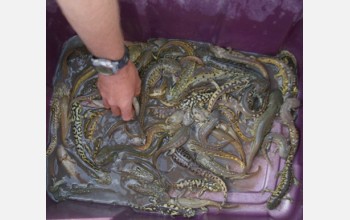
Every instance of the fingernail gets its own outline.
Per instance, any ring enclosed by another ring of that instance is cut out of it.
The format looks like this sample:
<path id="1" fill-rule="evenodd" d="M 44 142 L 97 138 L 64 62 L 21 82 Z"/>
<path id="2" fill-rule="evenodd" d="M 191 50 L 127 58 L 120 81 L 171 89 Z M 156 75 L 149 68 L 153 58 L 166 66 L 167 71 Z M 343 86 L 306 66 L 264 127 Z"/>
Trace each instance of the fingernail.
<path id="1" fill-rule="evenodd" d="M 125 121 L 129 121 L 134 119 L 133 115 L 132 117 L 126 117 L 122 119 Z"/>

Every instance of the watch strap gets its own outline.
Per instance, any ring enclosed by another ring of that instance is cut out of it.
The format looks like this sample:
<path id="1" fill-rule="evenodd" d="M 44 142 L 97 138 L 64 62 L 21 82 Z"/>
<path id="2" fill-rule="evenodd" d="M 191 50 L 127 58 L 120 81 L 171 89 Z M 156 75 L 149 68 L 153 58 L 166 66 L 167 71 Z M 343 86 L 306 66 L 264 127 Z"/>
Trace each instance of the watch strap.
<path id="1" fill-rule="evenodd" d="M 100 73 L 108 75 L 112 75 L 115 74 L 127 64 L 129 60 L 129 51 L 127 47 L 125 46 L 124 45 L 125 51 L 124 49 L 124 54 L 122 58 L 118 60 L 113 60 L 102 58 L 97 57 L 93 55 L 91 59 L 92 66 Z"/>

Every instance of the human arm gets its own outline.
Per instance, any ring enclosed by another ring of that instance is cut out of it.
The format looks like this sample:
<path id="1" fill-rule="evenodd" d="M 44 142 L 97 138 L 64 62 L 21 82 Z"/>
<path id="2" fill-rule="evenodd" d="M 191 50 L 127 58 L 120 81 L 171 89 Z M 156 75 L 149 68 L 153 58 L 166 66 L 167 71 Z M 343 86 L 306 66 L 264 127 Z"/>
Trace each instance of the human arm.
<path id="1" fill-rule="evenodd" d="M 91 53 L 98 57 L 113 60 L 119 60 L 124 54 L 124 40 L 120 24 L 119 5 L 117 0 L 58 0 L 57 1 L 66 18 L 85 44 Z M 133 114 L 132 101 L 134 96 L 139 95 L 141 87 L 141 81 L 135 66 L 130 60 L 127 65 L 120 69 L 117 74 L 108 76 L 99 73 L 97 84 L 103 100 L 104 106 L 111 109 L 114 115 L 121 115 L 124 121 L 132 120 Z"/>

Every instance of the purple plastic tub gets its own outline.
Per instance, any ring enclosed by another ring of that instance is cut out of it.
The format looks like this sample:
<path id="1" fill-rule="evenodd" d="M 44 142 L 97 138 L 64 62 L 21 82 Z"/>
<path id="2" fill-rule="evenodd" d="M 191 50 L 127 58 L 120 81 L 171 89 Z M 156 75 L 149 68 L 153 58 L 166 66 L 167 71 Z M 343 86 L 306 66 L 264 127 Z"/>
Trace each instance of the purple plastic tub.
<path id="1" fill-rule="evenodd" d="M 173 1 L 147 0 L 140 1 L 134 0 L 120 0 L 121 18 L 125 39 L 129 41 L 145 41 L 150 38 L 174 38 L 207 42 L 224 47 L 230 47 L 237 50 L 252 52 L 270 55 L 275 55 L 282 49 L 288 50 L 294 54 L 298 63 L 298 77 L 299 93 L 298 98 L 303 102 L 303 37 L 302 0 L 286 0 L 274 1 L 268 0 L 258 1 L 238 0 L 234 1 L 222 0 L 199 0 L 185 1 L 181 0 Z M 228 214 L 213 212 L 194 217 L 193 219 L 291 219 L 303 219 L 303 197 L 302 193 L 303 161 L 303 109 L 302 104 L 299 110 L 296 125 L 300 134 L 300 139 L 298 151 L 294 161 L 295 176 L 301 181 L 298 187 L 293 186 L 289 194 L 293 198 L 293 202 L 282 203 L 276 210 L 269 210 L 265 208 L 266 196 L 264 201 L 258 196 L 258 192 L 244 193 L 235 199 L 239 201 L 250 201 L 252 197 L 258 198 L 251 207 L 245 211 L 234 210 Z M 171 218 L 158 215 L 136 213 L 131 208 L 93 203 L 73 201 L 67 201 L 56 203 L 47 195 L 46 211 L 47 219 L 79 219 L 83 218 L 98 219 L 158 219 Z M 54 0 L 47 0 L 47 35 L 46 39 L 47 53 L 46 82 L 47 94 L 46 111 L 48 126 L 49 107 L 52 91 L 52 82 L 59 57 L 64 42 L 76 34 L 69 25 Z"/>

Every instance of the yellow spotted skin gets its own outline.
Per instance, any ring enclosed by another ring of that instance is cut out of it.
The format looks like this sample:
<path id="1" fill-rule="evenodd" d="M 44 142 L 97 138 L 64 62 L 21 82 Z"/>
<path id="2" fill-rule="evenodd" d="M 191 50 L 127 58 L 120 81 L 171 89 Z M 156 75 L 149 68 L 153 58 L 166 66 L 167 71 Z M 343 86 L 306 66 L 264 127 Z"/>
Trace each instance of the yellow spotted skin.
<path id="1" fill-rule="evenodd" d="M 106 173 L 102 172 L 93 160 L 89 158 L 88 159 L 88 155 L 92 155 L 92 153 L 87 153 L 87 150 L 88 146 L 83 144 L 83 134 L 82 117 L 81 112 L 82 114 L 82 108 L 79 102 L 73 102 L 72 106 L 73 134 L 75 142 L 75 147 L 76 151 L 79 156 L 79 157 L 91 172 L 90 172 L 96 179 L 99 183 L 106 184 L 110 184 L 111 180 L 110 176 Z M 89 149 L 88 152 L 91 152 L 91 149 Z"/>
<path id="2" fill-rule="evenodd" d="M 289 191 L 294 179 L 295 179 L 293 172 L 293 161 L 297 148 L 297 143 L 293 142 L 291 144 L 291 148 L 286 160 L 283 170 L 281 172 L 280 177 L 280 181 L 277 186 L 275 190 L 272 193 L 267 202 L 267 208 L 271 210 L 271 209 L 275 209 L 280 203 L 285 196 Z M 297 129 L 290 131 L 291 135 L 291 139 L 297 140 L 299 140 L 295 138 L 298 138 Z"/>
<path id="3" fill-rule="evenodd" d="M 180 98 L 171 101 L 159 100 L 162 104 L 168 107 L 171 107 L 183 109 L 191 108 L 196 105 L 202 106 L 203 105 L 207 103 L 211 96 L 212 96 L 213 92 L 211 88 L 203 87 L 205 88 L 198 88 L 194 90 L 189 90 L 183 93 Z"/>
<path id="4" fill-rule="evenodd" d="M 157 134 L 164 132 L 167 132 L 169 126 L 168 126 L 164 124 L 156 124 L 146 130 L 146 142 L 144 145 L 138 146 L 136 148 L 137 150 L 144 151 L 148 150 L 151 145 L 153 142 Z"/>
<path id="5" fill-rule="evenodd" d="M 47 156 L 51 155 L 55 148 L 56 148 L 57 144 L 57 135 L 51 137 L 51 141 L 49 146 L 46 151 L 46 156 Z"/>
<path id="6" fill-rule="evenodd" d="M 77 152 L 81 159 L 91 167 L 95 169 L 97 169 L 96 164 L 87 157 L 86 153 L 88 146 L 84 146 L 83 141 L 82 143 L 83 138 L 82 123 L 82 118 L 81 114 L 82 110 L 80 103 L 76 102 L 75 101 L 72 105 L 72 111 L 73 129 L 73 133 L 76 146 L 75 147 Z"/>
<path id="7" fill-rule="evenodd" d="M 195 216 L 196 211 L 190 208 L 184 208 L 174 204 L 162 203 L 159 204 L 150 204 L 142 206 L 138 206 L 131 204 L 130 206 L 135 209 L 138 210 L 150 212 L 159 213 L 164 215 L 168 215 L 172 217 L 179 216 L 181 216 L 189 218 Z"/>
<path id="8" fill-rule="evenodd" d="M 51 124 L 52 124 L 50 129 L 51 139 L 50 143 L 46 151 L 46 156 L 48 156 L 52 154 L 52 153 L 55 149 L 57 145 L 57 138 L 58 140 L 57 133 L 58 133 L 60 116 L 61 115 L 60 110 L 59 102 L 57 98 L 55 98 L 52 100 L 51 107 Z"/>
<path id="9" fill-rule="evenodd" d="M 182 96 L 180 95 L 184 92 L 186 92 L 181 90 L 187 89 L 190 85 L 194 86 L 209 82 L 215 79 L 217 79 L 223 77 L 228 73 L 224 71 L 220 71 L 216 69 L 214 69 L 209 72 L 210 73 L 200 73 L 193 76 L 192 73 L 194 71 L 186 73 L 189 74 L 189 78 L 186 80 L 182 80 L 182 84 L 180 83 L 179 82 L 180 86 L 177 87 L 181 89 L 179 93 L 178 91 L 176 95 Z M 174 90 L 176 90 L 175 87 Z M 192 63 L 195 64 L 197 63 Z"/>
<path id="10" fill-rule="evenodd" d="M 222 150 L 211 149 L 210 147 L 205 147 L 192 141 L 189 143 L 189 147 L 191 150 L 201 154 L 204 154 L 209 156 L 222 158 L 224 159 L 228 159 L 232 161 L 237 163 L 243 168 L 245 167 L 245 163 L 240 158 L 233 154 Z M 244 154 L 244 153 L 245 152 L 241 153 Z"/>
<path id="11" fill-rule="evenodd" d="M 174 183 L 174 188 L 179 189 L 183 189 L 188 188 L 191 192 L 193 188 L 197 188 L 201 190 L 200 191 L 199 196 L 203 194 L 206 191 L 215 192 L 219 192 L 222 190 L 219 184 L 215 182 L 211 182 L 204 178 L 202 179 L 197 178 L 199 179 L 187 179 L 178 181 L 175 185 Z"/>
<path id="12" fill-rule="evenodd" d="M 224 200 L 223 202 L 224 204 L 227 198 L 227 187 L 225 183 L 221 178 L 214 174 L 210 171 L 203 168 L 198 164 L 195 161 L 191 154 L 185 149 L 181 147 L 176 149 L 174 154 L 172 154 L 172 159 L 179 165 L 183 167 L 188 169 L 193 173 L 207 179 L 212 180 L 218 184 L 222 190 L 221 191 L 224 195 Z"/>
<path id="13" fill-rule="evenodd" d="M 194 49 L 190 44 L 190 43 L 178 40 L 173 40 L 169 41 L 160 47 L 159 51 L 157 56 L 158 56 L 168 49 L 172 47 L 176 47 L 180 48 L 184 50 L 185 55 L 190 56 L 194 56 Z"/>
<path id="14" fill-rule="evenodd" d="M 282 107 L 281 110 L 286 112 L 283 115 L 281 112 L 281 119 L 284 124 L 288 126 L 290 138 L 290 149 L 287 156 L 284 166 L 280 174 L 280 181 L 275 189 L 272 193 L 267 202 L 267 209 L 274 209 L 280 204 L 282 200 L 289 191 L 292 184 L 296 179 L 294 176 L 293 167 L 293 162 L 295 155 L 297 151 L 299 140 L 299 134 L 297 129 L 295 126 L 291 112 L 291 109 L 299 107 L 300 103 L 299 100 L 291 98 L 292 99 L 287 99 L 284 105 L 289 106 L 286 108 Z"/>
<path id="15" fill-rule="evenodd" d="M 196 62 L 190 61 L 190 62 L 187 67 L 183 70 L 182 71 L 180 78 L 180 80 L 169 90 L 169 94 L 167 94 L 167 99 L 171 101 L 175 99 L 176 101 L 182 92 L 183 93 L 188 87 L 188 83 L 192 76 L 196 66 Z"/>
<path id="16" fill-rule="evenodd" d="M 296 83 L 296 76 L 295 72 L 296 60 L 295 58 L 290 52 L 286 51 L 281 51 L 281 52 L 278 56 L 278 58 L 268 57 L 259 57 L 258 60 L 266 64 L 270 64 L 276 67 L 278 70 L 277 74 L 273 77 L 277 78 L 281 77 L 282 81 L 282 84 L 280 89 L 284 97 L 285 96 L 289 95 L 293 96 L 297 96 L 298 90 Z M 289 64 L 288 66 L 288 60 L 291 60 Z"/>
<path id="17" fill-rule="evenodd" d="M 219 97 L 228 92 L 231 92 L 240 90 L 248 85 L 249 81 L 249 77 L 236 77 L 227 83 L 226 83 L 219 88 L 219 89 L 214 92 L 209 101 L 209 103 L 207 109 L 210 113 L 213 109 L 215 104 Z"/>
<path id="18" fill-rule="evenodd" d="M 58 143 L 58 137 L 59 129 L 61 126 L 61 135 L 63 143 L 67 146 L 65 139 L 66 132 L 68 127 L 66 121 L 64 117 L 66 116 L 66 102 L 69 98 L 69 90 L 67 86 L 63 83 L 59 82 L 56 86 L 52 95 L 50 111 L 50 118 L 51 122 L 50 131 L 51 141 L 47 149 L 46 154 L 48 156 L 52 154 L 52 153 L 55 149 Z"/>
<path id="19" fill-rule="evenodd" d="M 97 72 L 93 67 L 89 67 L 79 76 L 74 84 L 73 88 L 71 90 L 71 94 L 72 98 L 75 98 L 79 89 L 82 85 L 85 82 L 89 79 L 93 77 L 93 76 L 97 74 Z"/>
<path id="20" fill-rule="evenodd" d="M 141 103 L 139 119 L 142 129 L 144 126 L 144 119 L 146 112 L 146 107 L 148 103 L 149 98 L 149 94 L 156 84 L 162 77 L 163 75 L 168 74 L 175 74 L 180 68 L 178 64 L 176 62 L 172 61 L 171 62 L 167 59 L 163 59 L 158 62 L 158 63 L 151 66 L 145 71 L 145 78 L 143 81 L 142 89 L 141 94 Z"/>
<path id="21" fill-rule="evenodd" d="M 105 111 L 99 111 L 101 112 L 96 112 L 92 113 L 86 124 L 84 131 L 84 134 L 87 139 L 91 141 L 93 137 L 95 131 L 97 127 L 98 121 L 100 118 L 101 120 L 101 116 L 107 112 Z"/>
<path id="22" fill-rule="evenodd" d="M 234 131 L 239 137 L 242 141 L 249 142 L 250 142 L 255 139 L 253 138 L 255 137 L 250 137 L 250 138 L 243 134 L 243 133 L 240 128 L 239 123 L 239 122 L 236 115 L 233 110 L 232 110 L 228 107 L 223 105 L 219 105 L 219 106 L 215 108 L 220 111 L 231 124 Z"/>

